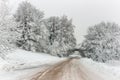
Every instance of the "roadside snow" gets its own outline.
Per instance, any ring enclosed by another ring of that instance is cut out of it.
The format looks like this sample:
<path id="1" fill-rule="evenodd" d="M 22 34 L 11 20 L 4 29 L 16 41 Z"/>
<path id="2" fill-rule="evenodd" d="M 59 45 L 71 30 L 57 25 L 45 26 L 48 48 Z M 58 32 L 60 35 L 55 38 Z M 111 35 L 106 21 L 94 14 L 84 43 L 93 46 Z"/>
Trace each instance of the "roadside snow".
<path id="1" fill-rule="evenodd" d="M 55 63 L 61 60 L 63 60 L 57 57 L 51 56 L 47 54 L 41 53 L 34 53 L 26 51 L 19 49 L 17 49 L 12 51 L 8 53 L 7 54 L 5 59 L 4 61 L 1 57 L 0 60 L 0 80 L 20 80 L 18 79 L 24 77 L 24 76 L 29 74 L 30 75 L 29 73 L 34 72 L 32 71 L 37 71 L 38 68 L 40 72 L 40 68 L 41 70 L 43 69 L 49 66 L 50 66 Z"/>
<path id="2" fill-rule="evenodd" d="M 18 49 L 14 51 L 12 51 L 9 53 L 7 53 L 5 60 L 1 59 L 0 58 L 0 62 L 1 66 L 0 64 L 0 70 L 6 70 L 6 71 L 19 69 L 32 68 L 37 67 L 42 65 L 51 64 L 52 64 L 60 60 L 60 58 L 51 56 L 47 54 L 41 53 L 34 53 Z"/>
<path id="3" fill-rule="evenodd" d="M 94 71 L 98 72 L 102 75 L 106 76 L 106 78 L 111 78 L 110 79 L 111 80 L 112 77 L 112 80 L 120 80 L 120 66 L 115 66 L 111 65 L 113 64 L 109 65 L 106 63 L 104 63 L 96 62 L 90 59 L 84 58 L 83 59 L 82 58 L 80 62 L 84 64 L 85 66 Z M 109 79 L 107 79 L 105 79 L 107 80 Z"/>
<path id="4" fill-rule="evenodd" d="M 52 61 L 58 60 L 59 58 L 58 57 L 54 57 L 47 54 L 41 53 L 34 53 L 22 50 L 18 49 L 16 50 L 11 53 L 9 53 L 6 57 L 10 60 L 11 60 L 15 61 L 13 60 L 25 63 L 30 63 L 40 61 L 38 62 L 44 63 L 42 64 L 48 63 Z"/>

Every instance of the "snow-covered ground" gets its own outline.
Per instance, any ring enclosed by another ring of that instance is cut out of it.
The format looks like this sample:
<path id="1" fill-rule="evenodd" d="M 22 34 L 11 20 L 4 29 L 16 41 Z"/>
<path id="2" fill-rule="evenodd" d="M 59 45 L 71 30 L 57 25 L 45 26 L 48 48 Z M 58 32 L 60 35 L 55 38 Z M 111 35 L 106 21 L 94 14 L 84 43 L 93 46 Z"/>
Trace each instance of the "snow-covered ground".
<path id="1" fill-rule="evenodd" d="M 8 53 L 7 54 L 5 59 L 4 61 L 1 57 L 0 60 L 0 80 L 17 80 L 22 77 L 23 77 L 31 72 L 36 71 L 37 71 L 38 68 L 39 70 L 51 65 L 61 60 L 63 60 L 57 57 L 51 56 L 47 54 L 41 53 L 34 53 L 18 49 L 16 50 L 14 50 Z"/>
<path id="2" fill-rule="evenodd" d="M 96 62 L 90 59 L 84 58 L 79 61 L 84 64 L 87 68 L 100 73 L 101 75 L 106 76 L 107 79 L 104 80 L 120 80 L 120 65 L 115 64 L 117 63 L 112 64 L 114 63 L 104 63 Z M 118 61 L 117 60 L 117 62 L 118 62 Z M 115 67 L 115 65 L 116 65 L 116 66 Z"/>
<path id="3" fill-rule="evenodd" d="M 26 75 L 28 75 L 30 76 L 31 71 L 33 73 L 35 71 L 40 71 L 40 69 L 43 70 L 43 69 L 48 67 L 49 66 L 62 60 L 65 60 L 62 58 L 60 58 L 52 56 L 42 53 L 34 53 L 18 49 L 15 50 L 10 52 L 8 52 L 6 57 L 5 60 L 4 60 L 0 58 L 0 80 L 22 80 L 23 77 L 24 79 Z M 106 64 L 102 63 L 98 63 L 93 61 L 90 59 L 82 58 L 84 59 L 80 59 L 80 63 L 84 64 L 84 65 L 90 69 L 98 72 L 103 75 L 104 73 L 104 76 L 109 77 L 111 79 L 115 80 L 119 80 L 120 78 L 120 65 L 112 66 L 116 64 L 111 64 L 110 62 Z M 119 62 L 120 61 L 116 62 L 119 63 Z M 109 78 L 105 79 L 108 80 L 108 79 Z"/>
<path id="4" fill-rule="evenodd" d="M 0 58 L 1 62 L 0 60 L 1 67 L 0 65 L 0 70 L 9 70 L 20 69 L 32 67 L 36 67 L 41 65 L 45 65 L 50 63 L 51 64 L 57 61 L 59 61 L 60 58 L 51 56 L 47 54 L 41 53 L 34 53 L 18 49 L 16 50 L 14 50 L 8 53 L 7 54 L 5 58 L 5 60 L 1 59 Z"/>

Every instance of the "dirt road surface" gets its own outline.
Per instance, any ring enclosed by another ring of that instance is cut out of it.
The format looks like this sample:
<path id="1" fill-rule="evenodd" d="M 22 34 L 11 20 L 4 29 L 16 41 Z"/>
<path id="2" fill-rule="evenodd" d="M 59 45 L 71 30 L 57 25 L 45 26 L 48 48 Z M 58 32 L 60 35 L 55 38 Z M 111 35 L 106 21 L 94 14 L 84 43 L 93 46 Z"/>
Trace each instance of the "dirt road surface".
<path id="1" fill-rule="evenodd" d="M 28 79 L 23 79 L 26 80 L 106 80 L 101 76 L 97 73 L 97 72 L 89 70 L 82 64 L 80 64 L 79 60 L 81 59 L 74 57 L 71 58 L 69 58 L 52 66 L 48 68 L 41 72 L 41 71 L 35 74 Z"/>

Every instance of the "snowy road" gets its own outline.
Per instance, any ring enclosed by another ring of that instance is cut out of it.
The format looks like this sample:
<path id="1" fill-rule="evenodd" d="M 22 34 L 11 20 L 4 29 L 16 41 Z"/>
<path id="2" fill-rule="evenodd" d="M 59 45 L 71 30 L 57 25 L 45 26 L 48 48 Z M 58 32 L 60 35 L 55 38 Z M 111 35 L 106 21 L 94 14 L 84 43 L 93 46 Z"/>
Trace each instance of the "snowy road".
<path id="1" fill-rule="evenodd" d="M 118 65 L 119 66 L 106 65 L 105 63 L 101 63 L 95 62 L 90 59 L 84 58 L 78 59 L 80 58 L 63 58 L 61 59 L 57 57 L 50 56 L 50 55 L 34 53 L 29 52 L 21 50 L 17 50 L 7 55 L 8 59 L 8 60 L 0 60 L 0 80 L 120 80 L 120 66 Z M 9 64 L 8 62 L 9 61 Z"/>
<path id="2" fill-rule="evenodd" d="M 45 71 L 41 72 L 41 71 L 32 76 L 32 77 L 31 79 L 29 78 L 24 80 L 115 80 L 114 79 L 109 77 L 107 74 L 105 75 L 98 73 L 94 71 L 92 71 L 88 69 L 82 64 L 79 63 L 80 59 L 76 58 L 69 58 L 65 60 L 56 64 L 53 66 L 46 69 Z"/>

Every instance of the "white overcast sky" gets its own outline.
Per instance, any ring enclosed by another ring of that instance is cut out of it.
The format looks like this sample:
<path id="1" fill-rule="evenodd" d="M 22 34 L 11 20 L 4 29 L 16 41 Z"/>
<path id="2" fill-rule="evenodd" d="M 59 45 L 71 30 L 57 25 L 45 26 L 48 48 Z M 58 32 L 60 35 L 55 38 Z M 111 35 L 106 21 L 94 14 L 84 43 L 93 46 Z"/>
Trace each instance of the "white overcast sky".
<path id="1" fill-rule="evenodd" d="M 68 17 L 73 19 L 73 24 L 76 26 L 75 31 L 75 35 L 78 43 L 79 43 L 84 39 L 83 37 L 86 33 L 88 27 L 101 22 L 102 21 L 117 22 L 115 23 L 120 24 L 120 0 L 26 0 L 28 1 L 35 6 L 41 10 L 44 11 L 45 15 L 45 17 L 56 16 L 58 16 L 67 15 Z M 22 1 L 23 0 L 9 0 L 11 6 L 13 10 L 14 11 L 17 7 L 18 3 Z"/>

